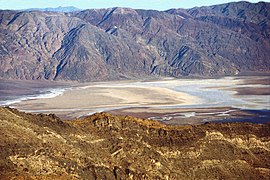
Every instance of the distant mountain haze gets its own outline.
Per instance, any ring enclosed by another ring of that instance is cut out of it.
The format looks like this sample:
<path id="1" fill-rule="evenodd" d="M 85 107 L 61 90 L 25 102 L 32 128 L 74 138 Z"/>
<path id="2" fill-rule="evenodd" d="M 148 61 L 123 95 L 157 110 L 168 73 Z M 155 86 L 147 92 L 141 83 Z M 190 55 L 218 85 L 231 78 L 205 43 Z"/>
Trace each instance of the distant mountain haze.
<path id="1" fill-rule="evenodd" d="M 140 10 L 125 8 L 93 9 L 80 11 L 74 10 L 53 12 L 53 10 L 45 11 L 14 11 L 6 10 L 0 11 L 0 79 L 26 79 L 30 80 L 41 79 L 52 80 L 93 81 L 155 77 L 212 77 L 230 75 L 246 72 L 270 72 L 270 66 L 269 60 L 270 54 L 270 3 L 261 2 L 256 4 L 245 2 L 238 2 L 213 6 L 188 9 L 171 9 L 166 11 L 146 10 Z"/>
<path id="2" fill-rule="evenodd" d="M 59 12 L 69 12 L 80 11 L 81 9 L 71 6 L 65 7 L 58 6 L 60 7 L 52 8 L 33 8 L 23 10 L 25 11 L 44 11 Z"/>

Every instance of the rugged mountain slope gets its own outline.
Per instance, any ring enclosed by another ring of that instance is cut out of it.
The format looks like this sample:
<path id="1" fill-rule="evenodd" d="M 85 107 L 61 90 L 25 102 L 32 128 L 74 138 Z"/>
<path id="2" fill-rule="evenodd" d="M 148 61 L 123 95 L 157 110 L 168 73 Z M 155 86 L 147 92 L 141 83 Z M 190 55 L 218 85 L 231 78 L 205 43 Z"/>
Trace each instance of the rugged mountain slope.
<path id="1" fill-rule="evenodd" d="M 262 2 L 255 4 L 244 2 L 189 9 L 173 9 L 163 12 L 151 10 L 137 10 L 125 8 L 95 9 L 68 13 L 46 12 L 28 12 L 0 11 L 0 53 L 1 57 L 0 72 L 0 78 L 32 79 L 69 80 L 88 81 L 109 79 L 136 78 L 151 76 L 172 76 L 176 77 L 187 76 L 209 76 L 232 75 L 242 72 L 251 71 L 270 71 L 269 59 L 270 53 L 270 31 L 269 18 L 270 4 Z"/>
<path id="2" fill-rule="evenodd" d="M 245 123 L 217 124 L 210 124 L 195 126 L 166 126 L 155 121 L 145 120 L 129 117 L 114 116 L 104 113 L 96 114 L 86 118 L 72 121 L 62 121 L 53 115 L 33 115 L 6 108 L 0 108 L 0 175 L 1 179 L 75 179 L 195 179 L 246 179 L 269 179 L 270 175 L 270 129 L 269 125 L 258 125 Z"/>

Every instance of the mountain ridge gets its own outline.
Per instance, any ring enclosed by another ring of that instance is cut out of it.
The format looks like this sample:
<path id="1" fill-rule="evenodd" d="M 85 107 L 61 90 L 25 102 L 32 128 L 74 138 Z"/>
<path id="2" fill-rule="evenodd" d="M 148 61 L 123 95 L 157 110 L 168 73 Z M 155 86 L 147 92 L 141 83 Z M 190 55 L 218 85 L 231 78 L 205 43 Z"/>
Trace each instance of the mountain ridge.
<path id="1" fill-rule="evenodd" d="M 72 12 L 77 11 L 81 11 L 83 10 L 73 6 L 64 6 L 66 7 L 58 6 L 60 7 L 51 8 L 53 7 L 43 8 L 32 8 L 21 10 L 24 11 L 43 11 L 58 12 Z"/>
<path id="2" fill-rule="evenodd" d="M 211 77 L 231 75 L 252 71 L 257 72 L 270 72 L 269 58 L 270 42 L 270 18 L 268 12 L 270 5 L 264 2 L 254 4 L 244 2 L 240 3 L 231 3 L 214 6 L 188 9 L 171 9 L 166 11 L 148 10 L 139 10 L 127 8 L 92 9 L 67 13 L 55 12 L 34 12 L 0 11 L 0 25 L 1 43 L 0 50 L 1 54 L 0 75 L 1 79 L 35 79 L 58 80 L 87 81 L 95 81 L 152 77 L 183 77 L 187 76 L 194 77 Z"/>

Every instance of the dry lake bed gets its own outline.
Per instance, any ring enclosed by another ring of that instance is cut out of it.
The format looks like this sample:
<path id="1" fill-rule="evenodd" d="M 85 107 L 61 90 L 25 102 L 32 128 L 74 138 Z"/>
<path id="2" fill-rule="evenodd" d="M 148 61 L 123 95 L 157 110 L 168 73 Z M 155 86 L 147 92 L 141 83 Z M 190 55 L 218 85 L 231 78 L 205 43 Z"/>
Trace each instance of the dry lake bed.
<path id="1" fill-rule="evenodd" d="M 41 82 L 25 81 L 7 81 L 0 80 L 0 102 L 1 106 L 10 106 L 26 112 L 39 113 L 53 113 L 65 119 L 72 119 L 89 115 L 97 112 L 106 111 L 118 115 L 131 115 L 137 117 L 153 119 L 172 124 L 199 124 L 207 122 L 246 121 L 258 123 L 270 122 L 270 115 L 269 111 L 270 107 L 270 78 L 267 76 L 240 76 L 238 77 L 226 77 L 218 79 L 176 79 L 170 78 L 148 81 L 117 81 L 105 82 L 83 83 L 74 83 L 60 82 L 54 83 L 45 81 Z"/>

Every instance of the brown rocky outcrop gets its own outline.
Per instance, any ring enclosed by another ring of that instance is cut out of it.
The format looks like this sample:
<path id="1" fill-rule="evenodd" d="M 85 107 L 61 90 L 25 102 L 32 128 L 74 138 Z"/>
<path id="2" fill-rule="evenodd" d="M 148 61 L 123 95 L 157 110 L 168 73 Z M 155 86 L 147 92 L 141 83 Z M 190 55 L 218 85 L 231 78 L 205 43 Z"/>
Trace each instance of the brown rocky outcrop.
<path id="1" fill-rule="evenodd" d="M 69 121 L 63 121 L 53 115 L 34 115 L 7 108 L 0 108 L 0 175 L 1 179 L 10 179 L 14 178 L 27 179 L 125 179 L 244 179 L 269 179 L 270 175 L 270 147 L 269 124 L 230 123 L 197 125 L 198 126 L 168 126 L 155 121 L 139 119 L 127 116 L 115 116 L 105 113 L 95 114 L 86 118 Z"/>

